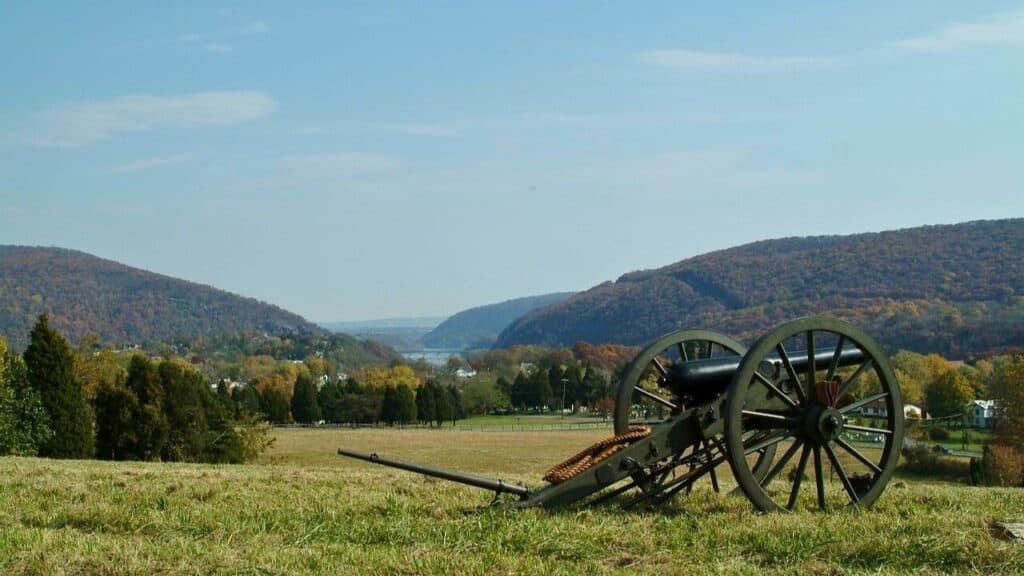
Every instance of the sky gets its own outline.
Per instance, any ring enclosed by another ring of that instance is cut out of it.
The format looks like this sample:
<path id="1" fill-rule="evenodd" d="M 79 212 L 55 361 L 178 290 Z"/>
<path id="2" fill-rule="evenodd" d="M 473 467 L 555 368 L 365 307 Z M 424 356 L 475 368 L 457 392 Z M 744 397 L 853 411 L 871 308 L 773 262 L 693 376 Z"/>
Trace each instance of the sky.
<path id="1" fill-rule="evenodd" d="M 620 2 L 247 2 L 3 3 L 0 18 L 0 244 L 61 246 L 268 301 L 318 321 L 449 315 L 465 308 L 530 295 L 587 288 L 630 271 L 663 266 L 702 253 L 769 238 L 862 232 L 1024 215 L 1024 3 L 932 1 L 900 2 Z"/>

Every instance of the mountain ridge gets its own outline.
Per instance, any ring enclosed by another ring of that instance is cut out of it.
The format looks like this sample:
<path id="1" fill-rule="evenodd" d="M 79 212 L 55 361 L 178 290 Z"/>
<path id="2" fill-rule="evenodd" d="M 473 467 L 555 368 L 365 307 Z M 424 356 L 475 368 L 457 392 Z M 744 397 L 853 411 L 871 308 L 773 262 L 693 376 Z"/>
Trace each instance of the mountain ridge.
<path id="1" fill-rule="evenodd" d="M 562 301 L 574 294 L 574 292 L 558 292 L 547 294 L 517 298 L 496 303 L 466 309 L 451 316 L 421 338 L 422 342 L 426 348 L 444 349 L 486 348 L 490 346 L 507 326 L 523 315 L 534 309 Z"/>
<path id="2" fill-rule="evenodd" d="M 304 334 L 327 334 L 325 330 L 302 317 L 272 304 L 205 285 L 134 267 L 77 250 L 55 247 L 0 245 L 0 330 L 15 347 L 23 347 L 37 316 L 44 313 L 49 314 L 52 325 L 75 343 L 87 334 L 98 334 L 103 342 L 120 343 L 147 340 L 169 340 L 176 338 L 250 331 Z"/>
<path id="3" fill-rule="evenodd" d="M 532 311 L 511 324 L 497 339 L 499 348 L 516 344 L 571 345 L 576 341 L 641 344 L 664 333 L 684 327 L 706 327 L 751 340 L 781 321 L 808 314 L 828 314 L 853 320 L 888 345 L 960 356 L 1015 345 L 1024 340 L 1024 218 L 928 226 L 841 236 L 792 237 L 754 242 L 689 258 L 659 268 L 629 272 L 557 304 Z"/>

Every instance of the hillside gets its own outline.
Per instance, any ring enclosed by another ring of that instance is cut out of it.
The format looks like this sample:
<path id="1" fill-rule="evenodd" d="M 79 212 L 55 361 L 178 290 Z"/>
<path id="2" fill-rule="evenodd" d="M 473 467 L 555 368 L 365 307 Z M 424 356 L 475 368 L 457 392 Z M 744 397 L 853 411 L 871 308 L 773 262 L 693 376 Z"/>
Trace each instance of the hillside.
<path id="1" fill-rule="evenodd" d="M 421 341 L 426 348 L 436 348 L 455 349 L 489 347 L 497 340 L 499 334 L 515 320 L 532 310 L 566 300 L 574 294 L 570 292 L 562 292 L 515 299 L 499 303 L 472 308 L 453 315 L 424 336 Z"/>
<path id="2" fill-rule="evenodd" d="M 0 246 L 0 332 L 16 347 L 23 348 L 37 316 L 45 312 L 51 316 L 50 324 L 76 343 L 85 334 L 98 334 L 103 341 L 120 343 L 150 340 L 168 340 L 180 336 L 228 334 L 246 331 L 277 333 L 318 334 L 327 332 L 299 316 L 272 305 L 206 286 L 134 268 L 77 251 L 55 248 Z"/>
<path id="3" fill-rule="evenodd" d="M 570 345 L 577 341 L 639 344 L 682 326 L 712 328 L 750 341 L 778 323 L 806 314 L 828 314 L 852 320 L 888 346 L 956 357 L 1024 344 L 1024 218 L 925 227 L 866 234 L 768 240 L 701 255 L 660 268 L 630 273 L 546 308 L 536 310 L 513 323 L 499 338 L 497 346 L 519 344 Z"/>

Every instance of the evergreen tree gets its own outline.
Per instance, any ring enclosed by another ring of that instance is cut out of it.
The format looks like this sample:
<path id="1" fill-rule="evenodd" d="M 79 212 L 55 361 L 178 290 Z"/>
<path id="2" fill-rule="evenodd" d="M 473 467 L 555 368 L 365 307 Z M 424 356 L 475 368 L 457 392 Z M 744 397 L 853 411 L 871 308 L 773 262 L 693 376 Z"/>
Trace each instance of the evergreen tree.
<path id="1" fill-rule="evenodd" d="M 232 390 L 232 398 L 235 405 L 235 409 L 236 419 L 242 420 L 246 415 L 261 415 L 259 394 L 252 385 L 246 384 L 247 385 L 239 386 Z"/>
<path id="2" fill-rule="evenodd" d="M 452 417 L 454 426 L 454 420 L 461 420 L 467 417 L 466 407 L 465 407 L 461 391 L 455 386 L 450 386 L 446 388 L 448 390 L 453 411 Z"/>
<path id="3" fill-rule="evenodd" d="M 163 410 L 168 428 L 168 436 L 161 453 L 164 460 L 171 461 L 207 461 L 205 454 L 211 435 L 208 413 L 225 410 L 222 405 L 219 390 L 217 396 L 211 393 L 207 378 L 197 371 L 171 361 L 163 361 L 156 370 L 164 393 Z"/>
<path id="4" fill-rule="evenodd" d="M 611 395 L 608 382 L 604 375 L 599 371 L 588 364 L 581 387 L 583 391 L 584 398 L 583 403 L 590 405 L 595 404 L 599 401 Z"/>
<path id="5" fill-rule="evenodd" d="M 519 372 L 516 377 L 510 388 L 509 396 L 512 406 L 518 411 L 524 410 L 533 400 L 532 388 L 530 378 L 522 372 Z"/>
<path id="6" fill-rule="evenodd" d="M 301 371 L 298 375 L 294 387 L 291 405 L 293 419 L 297 422 L 307 424 L 318 422 L 321 418 L 320 409 L 317 399 L 317 390 L 310 374 L 305 371 Z"/>
<path id="7" fill-rule="evenodd" d="M 155 366 L 144 355 L 134 355 L 130 363 L 126 385 L 139 401 L 133 418 L 136 437 L 134 449 L 135 456 L 142 460 L 154 460 L 160 456 L 168 437 L 168 422 L 163 410 L 164 391 L 159 374 Z M 162 363 L 168 364 L 169 360 Z"/>
<path id="8" fill-rule="evenodd" d="M 233 410 L 233 404 L 230 391 L 227 380 L 221 379 L 218 383 L 216 392 L 217 398 L 225 410 Z"/>
<path id="9" fill-rule="evenodd" d="M 359 382 L 354 378 L 349 377 L 345 382 L 345 392 L 351 394 L 362 394 L 365 392 Z"/>
<path id="10" fill-rule="evenodd" d="M 266 388 L 260 396 L 261 411 L 270 422 L 278 424 L 286 423 L 290 420 L 289 402 L 284 393 L 276 388 Z"/>
<path id="11" fill-rule="evenodd" d="M 368 394 L 351 394 L 347 393 L 342 396 L 341 415 L 339 421 L 346 422 L 374 424 L 382 419 L 382 413 L 383 409 L 381 396 Z"/>
<path id="12" fill-rule="evenodd" d="M 66 340 L 48 325 L 48 316 L 41 315 L 31 333 L 30 342 L 24 354 L 28 380 L 40 397 L 54 435 L 40 446 L 40 455 L 58 458 L 91 458 L 94 453 L 93 423 L 83 388 L 74 376 L 74 356 Z"/>
<path id="13" fill-rule="evenodd" d="M 452 419 L 453 411 L 449 392 L 446 388 L 440 385 L 435 385 L 432 391 L 434 398 L 435 411 L 433 417 L 440 427 L 446 421 Z"/>
<path id="14" fill-rule="evenodd" d="M 396 406 L 396 410 L 395 419 L 402 424 L 408 424 L 416 420 L 416 409 L 415 396 L 413 390 L 405 384 L 400 384 L 395 388 Z"/>
<path id="15" fill-rule="evenodd" d="M 531 397 L 532 401 L 530 405 L 538 409 L 546 406 L 549 407 L 552 405 L 553 397 L 552 389 L 549 383 L 549 376 L 550 372 L 546 374 L 544 371 L 538 370 L 530 379 Z"/>
<path id="16" fill-rule="evenodd" d="M 138 459 L 135 449 L 138 444 L 138 439 L 136 435 L 134 418 L 138 410 L 138 401 L 134 393 L 121 382 L 104 382 L 99 386 L 93 403 L 96 417 L 96 455 L 99 459 L 122 460 Z"/>
<path id="17" fill-rule="evenodd" d="M 325 421 L 334 423 L 344 421 L 342 412 L 344 391 L 344 387 L 340 382 L 332 380 L 328 382 L 321 387 L 317 397 L 322 417 Z"/>
<path id="18" fill-rule="evenodd" d="M 382 411 L 381 416 L 384 421 L 390 426 L 399 420 L 398 415 L 399 411 L 398 404 L 398 399 L 394 387 L 387 387 L 384 391 L 382 405 Z"/>
<path id="19" fill-rule="evenodd" d="M 562 408 L 571 408 L 572 412 L 575 414 L 579 406 L 585 402 L 585 396 L 584 389 L 582 384 L 583 376 L 578 365 L 574 361 L 568 365 L 562 376 L 565 380 L 565 406 Z"/>
<path id="20" fill-rule="evenodd" d="M 48 416 L 38 392 L 29 384 L 25 364 L 21 358 L 7 349 L 6 341 L 0 336 L 0 455 L 19 455 L 34 456 L 38 454 L 39 447 L 54 435 L 48 424 Z"/>
<path id="21" fill-rule="evenodd" d="M 435 389 L 438 387 L 436 382 L 432 379 L 428 379 L 424 385 L 416 391 L 416 408 L 418 419 L 422 422 L 432 426 L 432 422 L 436 417 L 437 411 Z"/>
<path id="22" fill-rule="evenodd" d="M 507 380 L 504 376 L 499 376 L 495 384 L 498 391 L 499 391 L 507 397 L 511 399 L 512 383 Z"/>
<path id="23" fill-rule="evenodd" d="M 563 373 L 560 366 L 552 365 L 547 372 L 547 379 L 548 389 L 551 393 L 550 398 L 553 402 L 552 406 L 557 405 L 561 410 L 566 407 L 562 405 L 563 377 Z"/>

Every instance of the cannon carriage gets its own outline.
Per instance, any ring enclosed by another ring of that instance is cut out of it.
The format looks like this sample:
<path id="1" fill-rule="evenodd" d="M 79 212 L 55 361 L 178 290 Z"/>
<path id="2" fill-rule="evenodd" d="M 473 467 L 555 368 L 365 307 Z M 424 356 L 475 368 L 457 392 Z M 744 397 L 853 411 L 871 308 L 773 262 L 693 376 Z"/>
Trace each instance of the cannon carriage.
<path id="1" fill-rule="evenodd" d="M 761 337 L 750 349 L 730 337 L 708 330 L 682 330 L 663 336 L 643 349 L 628 366 L 616 391 L 613 434 L 548 471 L 545 486 L 531 488 L 503 481 L 340 449 L 339 454 L 495 491 L 495 500 L 504 493 L 516 496 L 515 506 L 553 508 L 616 502 L 625 508 L 654 506 L 690 489 L 705 476 L 716 491 L 720 490 L 719 466 L 727 462 L 739 491 L 760 511 L 791 511 L 799 507 L 825 509 L 843 506 L 868 507 L 879 498 L 897 465 L 903 436 L 903 411 L 899 386 L 886 356 L 871 338 L 852 325 L 832 318 L 808 317 L 785 323 Z M 865 407 L 871 407 L 874 419 L 861 416 Z"/>

